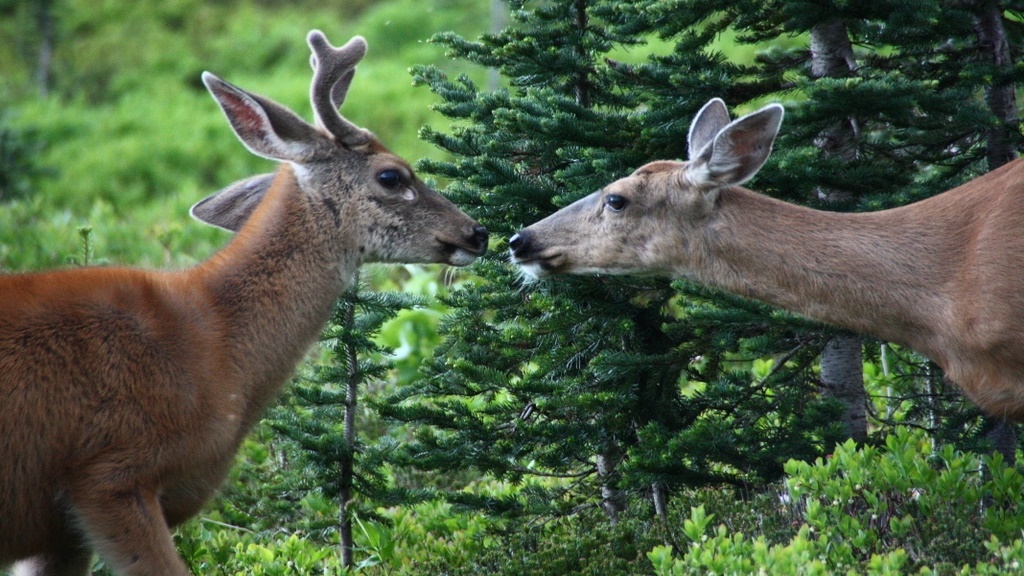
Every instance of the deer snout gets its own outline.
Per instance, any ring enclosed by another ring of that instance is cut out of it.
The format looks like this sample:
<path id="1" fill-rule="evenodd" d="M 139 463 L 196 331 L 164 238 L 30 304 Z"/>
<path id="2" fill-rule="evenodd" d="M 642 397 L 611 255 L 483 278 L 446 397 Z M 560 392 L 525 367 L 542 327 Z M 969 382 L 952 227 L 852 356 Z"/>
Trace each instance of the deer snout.
<path id="1" fill-rule="evenodd" d="M 471 241 L 475 246 L 478 253 L 481 256 L 486 253 L 489 237 L 489 232 L 484 226 L 477 224 L 472 229 Z"/>
<path id="2" fill-rule="evenodd" d="M 519 259 L 529 250 L 530 238 L 529 233 L 524 230 L 512 236 L 509 240 L 509 245 L 510 251 L 514 259 Z"/>
<path id="3" fill-rule="evenodd" d="M 535 279 L 553 273 L 556 267 L 555 258 L 543 254 L 544 249 L 535 242 L 532 234 L 527 228 L 509 238 L 509 249 L 512 261 L 517 264 L 525 275 Z"/>
<path id="4" fill-rule="evenodd" d="M 456 266 L 466 266 L 485 254 L 488 247 L 489 234 L 486 228 L 473 221 L 472 224 L 462 228 L 458 236 L 436 237 L 447 253 L 447 263 Z"/>
<path id="5" fill-rule="evenodd" d="M 550 246 L 536 239 L 533 231 L 527 228 L 512 236 L 509 240 L 510 255 L 513 262 L 520 266 L 521 270 L 529 277 L 538 278 L 549 275 L 568 272 L 566 266 L 567 262 L 564 250 L 559 248 Z"/>

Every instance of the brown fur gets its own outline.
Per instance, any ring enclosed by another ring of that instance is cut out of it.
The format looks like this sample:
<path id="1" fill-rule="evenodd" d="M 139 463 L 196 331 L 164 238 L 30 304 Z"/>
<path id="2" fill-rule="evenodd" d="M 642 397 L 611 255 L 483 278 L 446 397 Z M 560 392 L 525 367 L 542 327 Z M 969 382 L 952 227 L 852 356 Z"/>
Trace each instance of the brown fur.
<path id="1" fill-rule="evenodd" d="M 362 261 L 390 261 L 467 263 L 486 249 L 486 231 L 453 205 L 417 180 L 408 166 L 364 130 L 360 145 L 349 149 L 341 135 L 307 125 L 278 111 L 275 127 L 290 135 L 303 129 L 310 140 L 287 149 L 316 152 L 308 161 L 288 160 L 273 177 L 256 177 L 228 188 L 195 207 L 197 217 L 239 232 L 225 248 L 195 268 L 176 272 L 94 268 L 0 276 L 0 460 L 7 464 L 0 481 L 0 567 L 19 559 L 18 574 L 86 574 L 94 549 L 118 575 L 188 574 L 172 543 L 169 529 L 196 514 L 221 483 L 244 436 L 283 386 L 327 319 L 336 300 Z M 210 87 L 233 122 L 262 122 L 258 111 L 273 103 L 245 104 L 234 87 Z M 399 170 L 404 177 L 401 189 L 387 189 L 375 179 L 384 170 Z M 245 136 L 245 125 L 235 127 L 248 146 L 257 148 L 265 134 Z"/>
<path id="2" fill-rule="evenodd" d="M 691 143 L 691 162 L 657 161 L 521 231 L 511 242 L 514 259 L 532 273 L 651 273 L 686 277 L 856 331 L 908 346 L 933 359 L 983 410 L 1000 417 L 1024 421 L 1024 295 L 1020 271 L 1024 256 L 1024 210 L 1024 159 L 1014 162 L 939 196 L 897 209 L 861 214 L 844 214 L 813 210 L 776 200 L 735 185 L 754 174 L 722 179 L 713 167 L 715 154 L 726 156 L 718 162 L 732 161 L 749 136 L 733 130 L 747 119 L 742 118 L 726 126 L 690 131 L 725 135 L 738 152 L 710 150 L 722 141 Z M 608 210 L 607 197 L 614 194 L 629 200 L 622 212 Z"/>

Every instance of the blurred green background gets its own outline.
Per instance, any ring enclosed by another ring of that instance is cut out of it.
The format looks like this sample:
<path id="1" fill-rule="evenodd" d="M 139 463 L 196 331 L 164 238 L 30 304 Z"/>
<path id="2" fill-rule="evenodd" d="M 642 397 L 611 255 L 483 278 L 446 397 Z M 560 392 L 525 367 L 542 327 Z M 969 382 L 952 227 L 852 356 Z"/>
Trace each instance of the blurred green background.
<path id="1" fill-rule="evenodd" d="M 429 3 L 412 0 L 325 2 L 156 0 L 8 0 L 0 2 L 0 128 L 5 144 L 0 163 L 0 270 L 32 270 L 64 265 L 81 251 L 78 228 L 89 226 L 98 261 L 127 265 L 182 267 L 200 261 L 226 242 L 229 235 L 195 222 L 188 217 L 188 206 L 240 178 L 274 169 L 274 164 L 250 154 L 237 140 L 199 79 L 205 69 L 235 84 L 277 100 L 311 120 L 307 89 L 311 79 L 305 35 L 312 28 L 322 29 L 336 46 L 358 33 L 367 38 L 370 48 L 341 112 L 353 121 L 372 130 L 395 152 L 412 161 L 441 154 L 416 136 L 425 123 L 445 130 L 445 121 L 430 109 L 434 96 L 425 88 L 414 88 L 407 68 L 416 63 L 435 63 L 450 71 L 484 78 L 483 70 L 461 70 L 427 39 L 438 31 L 455 30 L 472 38 L 491 26 L 488 0 L 443 0 Z M 40 54 L 52 50 L 44 81 L 40 81 Z"/>

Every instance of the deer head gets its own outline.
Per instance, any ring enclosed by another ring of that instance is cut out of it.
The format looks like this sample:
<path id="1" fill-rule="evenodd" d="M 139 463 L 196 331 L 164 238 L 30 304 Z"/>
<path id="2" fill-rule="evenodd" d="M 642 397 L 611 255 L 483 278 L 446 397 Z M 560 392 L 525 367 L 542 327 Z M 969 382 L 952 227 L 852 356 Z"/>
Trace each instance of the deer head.
<path id="1" fill-rule="evenodd" d="M 237 136 L 253 154 L 290 164 L 299 187 L 332 230 L 324 230 L 325 235 L 338 235 L 338 243 L 357 250 L 362 262 L 446 263 L 458 266 L 467 265 L 486 251 L 487 230 L 460 211 L 453 204 L 419 180 L 409 164 L 389 151 L 372 133 L 351 123 L 338 113 L 358 64 L 368 48 L 363 37 L 354 37 L 341 48 L 332 47 L 323 34 L 315 29 L 307 36 L 314 73 L 310 94 L 317 124 L 309 124 L 281 105 L 232 85 L 206 71 L 203 81 L 223 111 Z M 271 187 L 275 174 L 265 174 L 244 179 L 197 203 L 191 213 L 198 220 L 232 231 L 239 231 Z"/>
<path id="2" fill-rule="evenodd" d="M 660 161 L 645 165 L 629 176 L 614 182 L 521 231 L 509 240 L 512 258 L 526 274 L 535 278 L 556 273 L 586 274 L 590 273 L 688 275 L 702 256 L 702 241 L 714 229 L 718 194 L 723 188 L 740 185 L 752 178 L 768 158 L 783 115 L 782 106 L 772 105 L 731 122 L 724 102 L 714 98 L 702 108 L 691 125 L 688 138 L 690 162 Z"/>

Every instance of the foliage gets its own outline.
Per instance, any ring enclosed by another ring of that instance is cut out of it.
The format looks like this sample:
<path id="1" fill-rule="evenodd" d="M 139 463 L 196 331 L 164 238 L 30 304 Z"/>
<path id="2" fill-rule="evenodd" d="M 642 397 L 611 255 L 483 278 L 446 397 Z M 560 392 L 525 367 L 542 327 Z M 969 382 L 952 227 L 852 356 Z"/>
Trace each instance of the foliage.
<path id="1" fill-rule="evenodd" d="M 38 137 L 31 130 L 11 128 L 0 107 L 0 200 L 16 198 L 25 196 L 32 190 L 38 179 L 46 173 L 37 163 L 36 157 L 41 147 Z"/>
<path id="2" fill-rule="evenodd" d="M 286 576 L 316 574 L 331 574 L 342 575 L 351 573 L 343 567 L 334 551 L 312 540 L 305 539 L 296 534 L 257 539 L 253 535 L 214 524 L 201 524 L 195 521 L 179 532 L 176 542 L 178 549 L 193 573 L 218 575 Z"/>
<path id="3" fill-rule="evenodd" d="M 383 532 L 368 530 L 356 515 L 372 516 L 372 509 L 366 503 L 384 500 L 388 486 L 382 459 L 388 450 L 368 449 L 359 438 L 362 427 L 357 428 L 359 398 L 371 385 L 384 381 L 393 366 L 388 350 L 373 341 L 385 323 L 395 318 L 400 310 L 420 306 L 423 301 L 406 293 L 367 291 L 357 282 L 340 300 L 319 341 L 326 355 L 323 360 L 313 365 L 309 376 L 291 387 L 288 401 L 268 416 L 276 431 L 299 447 L 305 485 L 314 487 L 308 498 L 321 498 L 334 504 L 321 508 L 341 513 L 327 514 L 308 527 L 315 534 L 340 533 L 344 566 L 354 566 L 353 520 L 379 549 Z M 381 556 L 382 552 L 377 550 L 365 563 Z"/>
<path id="4" fill-rule="evenodd" d="M 714 525 L 715 515 L 696 505 L 682 525 L 688 544 L 678 547 L 664 545 L 653 548 L 648 555 L 658 575 L 762 573 L 809 574 L 862 573 L 867 574 L 994 574 L 1019 572 L 1024 556 L 1018 500 L 1024 484 L 1020 471 L 1006 467 L 999 456 L 984 460 L 946 447 L 936 451 L 923 433 L 899 429 L 885 439 L 885 448 L 858 447 L 851 441 L 837 447 L 831 457 L 811 463 L 793 461 L 787 464 L 786 491 L 779 500 L 778 513 L 798 515 L 801 521 L 792 536 L 778 540 L 728 529 L 725 524 Z"/>
<path id="5" fill-rule="evenodd" d="M 255 531 L 208 518 L 192 520 L 177 531 L 175 543 L 195 574 L 345 574 L 354 573 L 408 575 L 431 573 L 434 568 L 444 566 L 443 570 L 453 570 L 469 564 L 480 552 L 494 545 L 497 540 L 490 534 L 501 526 L 478 515 L 455 513 L 449 504 L 432 502 L 387 509 L 379 509 L 378 514 L 387 521 L 375 521 L 356 516 L 355 542 L 362 559 L 353 569 L 346 571 L 336 550 L 337 538 L 317 538 L 303 532 Z"/>
<path id="6" fill-rule="evenodd" d="M 811 463 L 788 462 L 784 482 L 749 490 L 682 490 L 665 519 L 654 517 L 643 505 L 623 512 L 619 523 L 611 526 L 598 511 L 533 523 L 488 521 L 480 515 L 460 513 L 449 504 L 433 502 L 380 511 L 392 521 L 387 525 L 364 521 L 356 539 L 372 560 L 358 571 L 370 574 L 435 574 L 552 575 L 654 574 L 680 576 L 688 574 L 1019 574 L 1024 557 L 1018 499 L 1024 484 L 1021 469 L 1006 467 L 998 457 L 982 458 L 947 448 L 934 449 L 924 432 L 900 428 L 877 446 L 838 445 L 830 456 Z M 296 574 L 321 573 L 336 566 L 318 552 L 330 545 L 282 534 L 256 537 L 238 529 L 216 530 L 216 525 L 195 521 L 178 533 L 179 545 L 196 570 L 205 573 L 223 565 L 225 573 L 257 574 L 292 554 Z"/>
<path id="7" fill-rule="evenodd" d="M 425 162 L 424 168 L 454 181 L 448 192 L 492 229 L 507 235 L 655 157 L 685 157 L 687 121 L 708 97 L 721 96 L 742 110 L 768 98 L 788 100 L 787 125 L 775 155 L 757 179 L 756 187 L 775 197 L 838 210 L 877 210 L 934 195 L 984 170 L 987 129 L 996 122 L 983 100 L 987 84 L 977 81 L 998 73 L 984 61 L 970 14 L 925 2 L 912 15 L 898 2 L 868 9 L 850 4 L 827 10 L 806 2 L 659 3 L 594 1 L 570 3 L 513 3 L 513 26 L 473 42 L 449 33 L 436 38 L 455 56 L 500 71 L 509 88 L 487 93 L 467 78 L 453 78 L 429 67 L 416 68 L 416 78 L 445 100 L 439 107 L 455 124 L 450 136 L 426 129 L 424 136 L 456 157 L 453 162 Z M 626 497 L 705 484 L 761 482 L 779 475 L 786 457 L 807 458 L 843 435 L 835 404 L 820 401 L 816 357 L 835 330 L 682 280 L 671 285 L 637 278 L 558 279 L 536 285 L 520 284 L 516 273 L 495 257 L 478 267 L 487 284 L 452 297 L 453 316 L 440 327 L 446 339 L 423 380 L 394 394 L 380 410 L 397 419 L 422 425 L 403 465 L 420 469 L 471 470 L 524 487 L 513 498 L 445 492 L 447 500 L 501 514 L 562 515 L 601 505 L 614 516 Z M 963 446 L 982 447 L 980 418 L 957 398 L 950 403 L 937 385 L 922 396 L 919 379 L 901 397 L 882 401 L 900 405 L 902 421 L 923 425 Z M 849 23 L 847 34 L 857 48 L 849 74 L 823 78 L 811 71 L 807 34 L 840 16 Z M 728 29 L 743 43 L 769 43 L 782 36 L 805 38 L 764 51 L 751 63 L 736 62 L 709 48 L 715 36 Z M 858 132 L 842 155 L 822 156 L 818 142 L 840 121 L 853 123 Z M 654 35 L 675 43 L 672 52 L 620 62 L 608 58 Z M 749 364 L 773 358 L 764 374 L 752 378 Z M 565 479 L 543 487 L 523 481 L 540 476 Z M 921 374 L 921 359 L 910 358 L 910 370 Z M 932 366 L 930 386 L 941 380 Z"/>
<path id="8" fill-rule="evenodd" d="M 444 339 L 433 362 L 423 368 L 425 378 L 378 403 L 383 414 L 418 427 L 415 440 L 402 450 L 395 465 L 422 470 L 465 470 L 523 486 L 517 495 L 498 497 L 448 490 L 445 499 L 498 514 L 572 514 L 599 505 L 614 516 L 631 496 L 644 497 L 655 490 L 707 484 L 758 482 L 780 475 L 786 458 L 814 456 L 832 441 L 828 426 L 835 417 L 823 403 L 807 400 L 807 386 L 785 386 L 778 373 L 808 373 L 811 359 L 794 357 L 764 382 L 753 379 L 745 362 L 704 361 L 705 349 L 687 344 L 686 307 L 668 281 L 636 278 L 563 278 L 534 285 L 524 283 L 499 250 L 476 267 L 485 282 L 454 294 L 446 302 L 454 311 L 440 326 Z M 594 1 L 567 3 L 512 3 L 512 26 L 473 42 L 451 33 L 435 38 L 456 57 L 500 71 L 509 88 L 486 92 L 468 77 L 452 77 L 432 66 L 415 67 L 415 78 L 444 99 L 437 108 L 454 122 L 451 135 L 425 128 L 423 136 L 453 155 L 453 161 L 425 161 L 422 169 L 451 180 L 448 195 L 502 237 L 601 186 L 651 158 L 674 155 L 686 138 L 687 120 L 704 101 L 683 91 L 675 92 L 674 122 L 653 123 L 648 115 L 651 93 L 636 89 L 635 75 L 606 58 L 645 41 L 642 35 L 626 34 L 621 2 Z M 746 305 L 747 318 L 773 315 L 766 307 Z M 716 64 L 699 58 L 689 68 Z M 547 483 L 532 481 L 542 478 L 564 479 Z M 675 147 L 662 146 L 671 137 Z"/>

